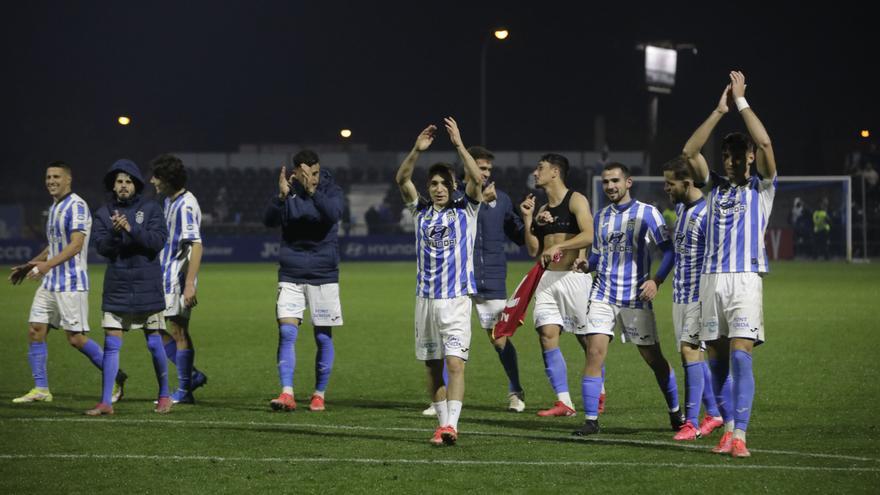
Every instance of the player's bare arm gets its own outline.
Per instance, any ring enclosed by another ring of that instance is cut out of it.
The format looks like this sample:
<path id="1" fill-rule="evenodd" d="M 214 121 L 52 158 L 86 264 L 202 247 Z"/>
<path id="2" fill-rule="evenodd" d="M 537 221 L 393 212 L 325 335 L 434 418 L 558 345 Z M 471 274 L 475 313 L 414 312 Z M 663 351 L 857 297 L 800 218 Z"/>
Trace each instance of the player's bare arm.
<path id="1" fill-rule="evenodd" d="M 454 118 L 447 116 L 444 120 L 445 126 L 452 142 L 463 164 L 465 173 L 466 187 L 466 193 L 469 197 L 478 202 L 482 202 L 483 197 L 481 173 L 475 161 L 466 148 L 463 143 L 458 125 Z"/>
<path id="2" fill-rule="evenodd" d="M 190 259 L 182 295 L 184 300 L 184 307 L 191 308 L 197 305 L 197 300 L 196 296 L 197 290 L 195 282 L 200 268 L 203 251 L 203 247 L 201 242 L 193 242 L 191 246 Z"/>
<path id="3" fill-rule="evenodd" d="M 57 255 L 50 259 L 43 261 L 38 261 L 34 262 L 33 267 L 37 270 L 28 272 L 28 278 L 36 278 L 47 274 L 53 268 L 67 261 L 81 252 L 84 244 L 85 234 L 78 231 L 72 233 L 70 243 Z"/>
<path id="4" fill-rule="evenodd" d="M 535 209 L 535 197 L 533 194 L 529 194 L 520 204 L 520 210 L 523 216 L 525 245 L 526 245 L 529 256 L 533 257 L 538 254 L 540 246 L 540 241 L 531 231 L 531 226 L 533 221 L 533 217 Z"/>
<path id="5" fill-rule="evenodd" d="M 416 200 L 418 196 L 417 190 L 412 182 L 412 176 L 415 165 L 421 153 L 429 148 L 433 142 L 436 130 L 436 126 L 432 124 L 423 129 L 417 138 L 412 149 L 400 165 L 396 175 L 396 180 L 405 204 L 409 204 Z"/>
<path id="6" fill-rule="evenodd" d="M 49 249 L 47 247 L 36 256 L 26 263 L 9 268 L 11 272 L 8 279 L 13 285 L 18 285 L 26 278 L 28 274 L 33 268 L 37 262 L 44 261 L 48 258 Z"/>
<path id="7" fill-rule="evenodd" d="M 776 163 L 771 141 L 768 132 L 751 107 L 746 106 L 740 112 L 749 133 L 757 148 L 756 157 L 756 165 L 758 173 L 765 178 L 773 178 L 776 174 Z M 731 82 L 730 86 L 732 95 L 736 101 L 745 102 L 745 91 L 746 87 L 744 73 L 737 71 L 732 71 L 730 74 Z"/>
<path id="8" fill-rule="evenodd" d="M 721 119 L 729 110 L 728 100 L 730 97 L 731 86 L 727 85 L 721 95 L 716 107 L 708 117 L 695 131 L 686 143 L 683 149 L 683 153 L 687 158 L 692 170 L 694 177 L 701 181 L 706 181 L 709 177 L 709 170 L 707 162 L 701 151 L 702 148 L 708 140 L 715 127 Z"/>

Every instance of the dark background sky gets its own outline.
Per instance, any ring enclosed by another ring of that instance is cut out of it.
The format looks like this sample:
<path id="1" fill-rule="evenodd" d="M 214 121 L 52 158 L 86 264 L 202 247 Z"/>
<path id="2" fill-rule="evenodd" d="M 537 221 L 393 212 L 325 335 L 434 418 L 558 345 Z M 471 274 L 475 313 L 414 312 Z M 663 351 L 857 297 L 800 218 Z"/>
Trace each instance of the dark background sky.
<path id="1" fill-rule="evenodd" d="M 680 53 L 677 86 L 660 104 L 660 154 L 671 156 L 714 106 L 732 68 L 746 72 L 749 101 L 773 137 L 781 174 L 840 173 L 845 150 L 858 145 L 858 131 L 865 127 L 880 135 L 880 107 L 877 100 L 878 24 L 865 5 L 822 1 L 823 6 L 703 2 L 697 7 L 671 2 L 372 2 L 21 2 L 4 8 L 3 157 L 2 188 L 14 188 L 19 180 L 41 180 L 45 162 L 65 158 L 79 170 L 104 170 L 116 157 L 129 156 L 145 167 L 152 156 L 164 151 L 234 151 L 240 143 L 337 143 L 339 128 L 351 127 L 355 141 L 376 150 L 405 150 L 425 123 L 440 123 L 444 114 L 458 117 L 467 144 L 479 141 L 479 54 L 484 37 L 496 24 L 510 27 L 511 39 L 488 47 L 488 145 L 493 148 L 543 151 L 593 149 L 594 116 L 605 115 L 611 150 L 643 149 L 645 144 L 648 95 L 644 89 L 643 54 L 633 49 L 638 42 L 665 39 L 696 44 L 699 54 Z M 131 114 L 135 124 L 123 129 L 114 122 L 119 114 Z M 722 131 L 742 126 L 733 111 L 722 125 Z"/>

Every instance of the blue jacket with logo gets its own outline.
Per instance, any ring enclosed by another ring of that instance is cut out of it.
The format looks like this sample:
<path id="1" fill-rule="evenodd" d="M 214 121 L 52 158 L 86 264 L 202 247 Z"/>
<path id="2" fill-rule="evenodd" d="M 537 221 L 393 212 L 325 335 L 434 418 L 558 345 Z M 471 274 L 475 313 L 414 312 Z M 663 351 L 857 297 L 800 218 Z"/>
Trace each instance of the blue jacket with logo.
<path id="1" fill-rule="evenodd" d="M 507 263 L 505 248 L 508 239 L 520 246 L 524 244 L 524 225 L 521 219 L 514 209 L 511 199 L 505 192 L 496 189 L 496 199 L 493 203 L 481 203 L 473 254 L 475 274 L 477 285 L 477 296 L 486 299 L 507 299 L 506 287 Z"/>
<path id="2" fill-rule="evenodd" d="M 156 313 L 165 309 L 165 301 L 162 283 L 163 279 L 159 256 L 168 235 L 162 207 L 154 200 L 145 198 L 141 195 L 144 185 L 144 180 L 136 164 L 130 160 L 122 159 L 113 164 L 104 179 L 105 186 L 114 198 L 95 212 L 91 238 L 99 254 L 109 259 L 103 285 L 102 311 L 117 313 Z M 114 180 L 119 172 L 124 172 L 132 177 L 136 193 L 129 199 L 121 202 L 112 192 Z M 131 231 L 115 231 L 110 217 L 114 212 L 125 215 L 131 227 Z"/>
<path id="3" fill-rule="evenodd" d="M 338 224 L 344 208 L 344 196 L 341 187 L 335 183 L 329 170 L 321 169 L 319 183 L 314 194 L 309 197 L 300 183 L 294 181 L 289 195 L 283 201 L 276 196 L 268 204 L 264 217 L 264 224 L 269 227 L 282 227 L 282 240 L 279 257 L 279 269 L 278 274 L 280 282 L 301 283 L 316 285 L 331 283 L 338 283 L 339 252 L 338 247 Z"/>

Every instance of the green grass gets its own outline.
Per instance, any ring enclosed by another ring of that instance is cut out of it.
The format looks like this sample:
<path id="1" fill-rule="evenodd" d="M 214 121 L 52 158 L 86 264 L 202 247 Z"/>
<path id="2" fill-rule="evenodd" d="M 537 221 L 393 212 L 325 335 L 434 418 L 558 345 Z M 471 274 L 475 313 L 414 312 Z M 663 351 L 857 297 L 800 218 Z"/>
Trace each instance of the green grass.
<path id="1" fill-rule="evenodd" d="M 874 492 L 880 484 L 880 441 L 875 419 L 880 400 L 875 311 L 880 265 L 776 263 L 765 283 L 765 320 L 767 343 L 754 352 L 757 392 L 749 435 L 750 459 L 736 460 L 709 453 L 718 435 L 689 445 L 674 444 L 662 398 L 651 374 L 633 347 L 614 341 L 608 356 L 608 403 L 600 435 L 585 441 L 569 437 L 582 417 L 539 419 L 533 412 L 555 400 L 546 378 L 534 329 L 528 323 L 515 335 L 528 408 L 524 414 L 506 413 L 506 382 L 494 351 L 481 331 L 474 332 L 459 445 L 453 448 L 431 448 L 427 442 L 435 424 L 419 414 L 427 403 L 423 366 L 413 358 L 414 263 L 343 264 L 341 285 L 345 326 L 335 331 L 336 361 L 324 414 L 304 411 L 314 380 L 314 344 L 310 325 L 304 325 L 298 342 L 296 387 L 301 409 L 292 414 L 270 413 L 266 402 L 278 393 L 275 354 L 277 331 L 274 320 L 275 268 L 269 264 L 204 266 L 192 328 L 198 352 L 196 365 L 210 376 L 209 385 L 197 392 L 198 405 L 176 407 L 169 416 L 151 413 L 156 387 L 149 355 L 139 331 L 127 334 L 120 359 L 131 380 L 114 417 L 86 418 L 81 414 L 99 398 L 100 378 L 96 370 L 55 331 L 50 337 L 49 375 L 55 402 L 48 404 L 11 405 L 10 399 L 32 387 L 27 361 L 26 320 L 35 284 L 0 286 L 0 464 L 0 493 L 283 492 L 551 492 L 562 489 L 578 492 L 830 492 L 841 493 Z M 671 329 L 669 286 L 664 286 L 656 306 L 665 352 L 682 379 Z M 572 394 L 580 410 L 580 373 L 584 355 L 572 336 L 562 338 Z M 102 267 L 92 268 L 91 335 L 100 343 L 99 313 Z M 511 264 L 511 287 L 529 265 Z"/>

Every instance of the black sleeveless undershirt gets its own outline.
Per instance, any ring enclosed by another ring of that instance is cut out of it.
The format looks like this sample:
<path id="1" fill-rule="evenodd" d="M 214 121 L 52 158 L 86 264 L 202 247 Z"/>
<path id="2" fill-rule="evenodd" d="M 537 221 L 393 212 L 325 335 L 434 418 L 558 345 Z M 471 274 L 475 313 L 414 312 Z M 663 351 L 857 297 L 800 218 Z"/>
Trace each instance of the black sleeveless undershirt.
<path id="1" fill-rule="evenodd" d="M 537 224 L 537 214 L 532 223 L 531 230 L 532 234 L 541 239 L 545 236 L 551 234 L 563 233 L 578 234 L 581 232 L 575 216 L 571 213 L 569 205 L 573 190 L 568 190 L 562 201 L 557 206 L 553 207 L 549 206 L 544 210 L 550 212 L 555 221 L 542 225 Z"/>

